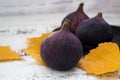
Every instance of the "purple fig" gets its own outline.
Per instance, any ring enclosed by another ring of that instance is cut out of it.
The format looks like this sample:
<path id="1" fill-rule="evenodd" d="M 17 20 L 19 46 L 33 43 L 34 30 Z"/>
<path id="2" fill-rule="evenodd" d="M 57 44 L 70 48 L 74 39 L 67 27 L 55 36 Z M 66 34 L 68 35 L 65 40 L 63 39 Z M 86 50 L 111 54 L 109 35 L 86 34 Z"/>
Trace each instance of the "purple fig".
<path id="1" fill-rule="evenodd" d="M 67 19 L 71 21 L 70 28 L 70 30 L 73 34 L 75 31 L 75 30 L 79 23 L 86 19 L 90 18 L 85 14 L 83 9 L 84 3 L 80 3 L 78 9 L 76 11 L 69 14 L 63 19 L 62 23 L 63 25 L 64 20 Z M 57 30 L 59 29 L 56 29 L 53 31 Z"/>
<path id="2" fill-rule="evenodd" d="M 104 42 L 108 42 L 112 40 L 113 38 L 113 32 L 111 26 L 103 19 L 102 14 L 100 11 L 95 17 L 87 20 L 85 20 L 78 25 L 76 29 L 75 34 L 81 41 L 84 47 L 85 46 L 96 46 L 100 43 Z"/>
<path id="3" fill-rule="evenodd" d="M 83 52 L 82 47 L 82 45 L 80 41 L 74 34 L 70 32 L 69 28 L 70 24 L 70 21 L 69 20 L 65 20 L 62 27 L 59 31 L 53 32 L 53 34 L 51 35 L 42 42 L 41 47 L 41 57 L 46 64 L 50 67 L 57 70 L 67 70 L 73 68 L 78 62 L 82 56 Z"/>

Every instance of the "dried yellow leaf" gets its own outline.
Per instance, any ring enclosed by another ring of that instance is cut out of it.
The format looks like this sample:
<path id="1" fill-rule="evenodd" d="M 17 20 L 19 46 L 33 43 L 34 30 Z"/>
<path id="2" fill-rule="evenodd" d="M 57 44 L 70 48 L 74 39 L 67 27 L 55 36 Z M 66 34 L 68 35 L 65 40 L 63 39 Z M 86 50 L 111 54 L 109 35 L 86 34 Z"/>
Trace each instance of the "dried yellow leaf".
<path id="1" fill-rule="evenodd" d="M 28 44 L 30 47 L 31 44 L 35 44 L 36 43 L 44 40 L 50 33 L 46 33 L 44 34 L 43 34 L 39 37 L 28 38 Z"/>
<path id="2" fill-rule="evenodd" d="M 90 52 L 79 62 L 77 66 L 82 68 L 88 73 L 90 73 L 98 75 L 103 74 L 108 72 L 112 72 L 119 69 L 120 67 L 120 51 L 118 45 L 115 43 L 110 42 L 107 42 L 99 44 L 99 46 L 95 49 L 90 50 Z"/>
<path id="3" fill-rule="evenodd" d="M 17 60 L 21 60 L 22 58 L 17 54 L 19 53 L 14 52 L 13 50 L 12 52 L 9 46 L 0 46 L 0 61 L 6 61 Z"/>
<path id="4" fill-rule="evenodd" d="M 29 38 L 28 41 L 28 45 L 29 45 L 27 49 L 24 50 L 24 52 L 32 56 L 35 60 L 41 64 L 45 65 L 40 56 L 40 46 L 42 42 L 47 36 L 51 34 L 52 33 L 45 33 L 47 34 L 43 34 L 42 36 L 34 38 Z"/>

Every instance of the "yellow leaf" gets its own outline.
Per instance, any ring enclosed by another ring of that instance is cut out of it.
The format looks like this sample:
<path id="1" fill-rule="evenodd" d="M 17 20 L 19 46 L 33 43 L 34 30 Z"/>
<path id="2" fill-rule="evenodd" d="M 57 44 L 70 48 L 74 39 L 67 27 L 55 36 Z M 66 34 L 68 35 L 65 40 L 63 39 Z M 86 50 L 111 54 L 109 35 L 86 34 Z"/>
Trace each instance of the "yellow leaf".
<path id="1" fill-rule="evenodd" d="M 45 65 L 40 56 L 40 46 L 42 42 L 47 36 L 51 34 L 52 33 L 45 33 L 47 34 L 43 34 L 42 36 L 34 38 L 29 38 L 28 41 L 28 45 L 29 45 L 27 49 L 24 50 L 24 52 L 32 56 L 35 60 L 41 64 Z"/>
<path id="2" fill-rule="evenodd" d="M 30 46 L 32 44 L 36 44 L 34 43 L 42 41 L 51 33 L 46 33 L 44 34 L 43 34 L 39 37 L 28 38 L 28 45 Z"/>
<path id="3" fill-rule="evenodd" d="M 82 68 L 88 73 L 90 73 L 98 75 L 103 74 L 108 72 L 112 72 L 119 69 L 120 67 L 120 51 L 118 45 L 116 43 L 108 42 L 108 43 L 107 42 L 99 44 L 99 46 L 95 49 L 90 50 L 90 52 L 79 62 L 77 66 Z"/>
<path id="4" fill-rule="evenodd" d="M 13 51 L 12 52 L 9 46 L 0 46 L 0 63 L 2 61 L 7 61 L 16 60 L 20 60 L 23 59 L 19 57 L 21 56 L 17 55 L 19 54 Z"/>

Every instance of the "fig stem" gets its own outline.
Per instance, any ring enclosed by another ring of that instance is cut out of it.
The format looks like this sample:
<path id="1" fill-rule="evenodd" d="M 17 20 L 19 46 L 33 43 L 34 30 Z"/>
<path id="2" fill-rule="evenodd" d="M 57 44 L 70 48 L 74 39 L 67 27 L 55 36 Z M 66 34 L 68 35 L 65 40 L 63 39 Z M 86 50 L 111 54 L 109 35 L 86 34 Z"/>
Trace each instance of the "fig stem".
<path id="1" fill-rule="evenodd" d="M 102 12 L 100 12 L 96 15 L 102 17 Z"/>
<path id="2" fill-rule="evenodd" d="M 78 9 L 76 10 L 82 12 L 83 12 L 83 8 L 84 4 L 82 1 L 79 5 Z"/>
<path id="3" fill-rule="evenodd" d="M 62 25 L 61 31 L 63 31 L 64 30 L 69 31 L 70 21 L 71 20 L 65 19 Z"/>

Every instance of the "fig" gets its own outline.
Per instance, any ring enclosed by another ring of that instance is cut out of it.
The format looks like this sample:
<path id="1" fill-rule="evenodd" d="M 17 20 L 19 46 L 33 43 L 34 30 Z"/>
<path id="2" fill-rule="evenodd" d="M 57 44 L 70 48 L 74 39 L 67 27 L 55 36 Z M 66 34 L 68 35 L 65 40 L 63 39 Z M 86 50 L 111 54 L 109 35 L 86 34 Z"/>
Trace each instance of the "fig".
<path id="1" fill-rule="evenodd" d="M 84 12 L 83 8 L 84 4 L 83 1 L 81 4 L 80 2 L 78 9 L 75 11 L 69 14 L 63 19 L 62 23 L 63 25 L 64 20 L 68 19 L 69 20 L 71 21 L 70 27 L 70 31 L 73 33 L 75 33 L 75 30 L 78 24 L 84 20 L 89 18 Z M 52 31 L 55 31 L 59 29 L 59 28 L 56 29 Z"/>
<path id="2" fill-rule="evenodd" d="M 81 41 L 84 47 L 85 46 L 96 46 L 100 43 L 104 42 L 108 42 L 112 40 L 113 38 L 113 31 L 110 25 L 103 19 L 102 14 L 100 11 L 96 16 L 90 19 L 85 20 L 78 25 L 76 29 L 75 34 Z"/>
<path id="3" fill-rule="evenodd" d="M 54 69 L 59 70 L 68 70 L 74 67 L 78 62 L 81 58 L 83 53 L 82 45 L 80 41 L 74 34 L 70 32 L 69 28 L 70 24 L 70 21 L 69 20 L 65 20 L 63 24 L 61 29 L 58 31 L 54 32 L 43 41 L 41 45 L 41 57 L 46 64 L 48 66 Z"/>

